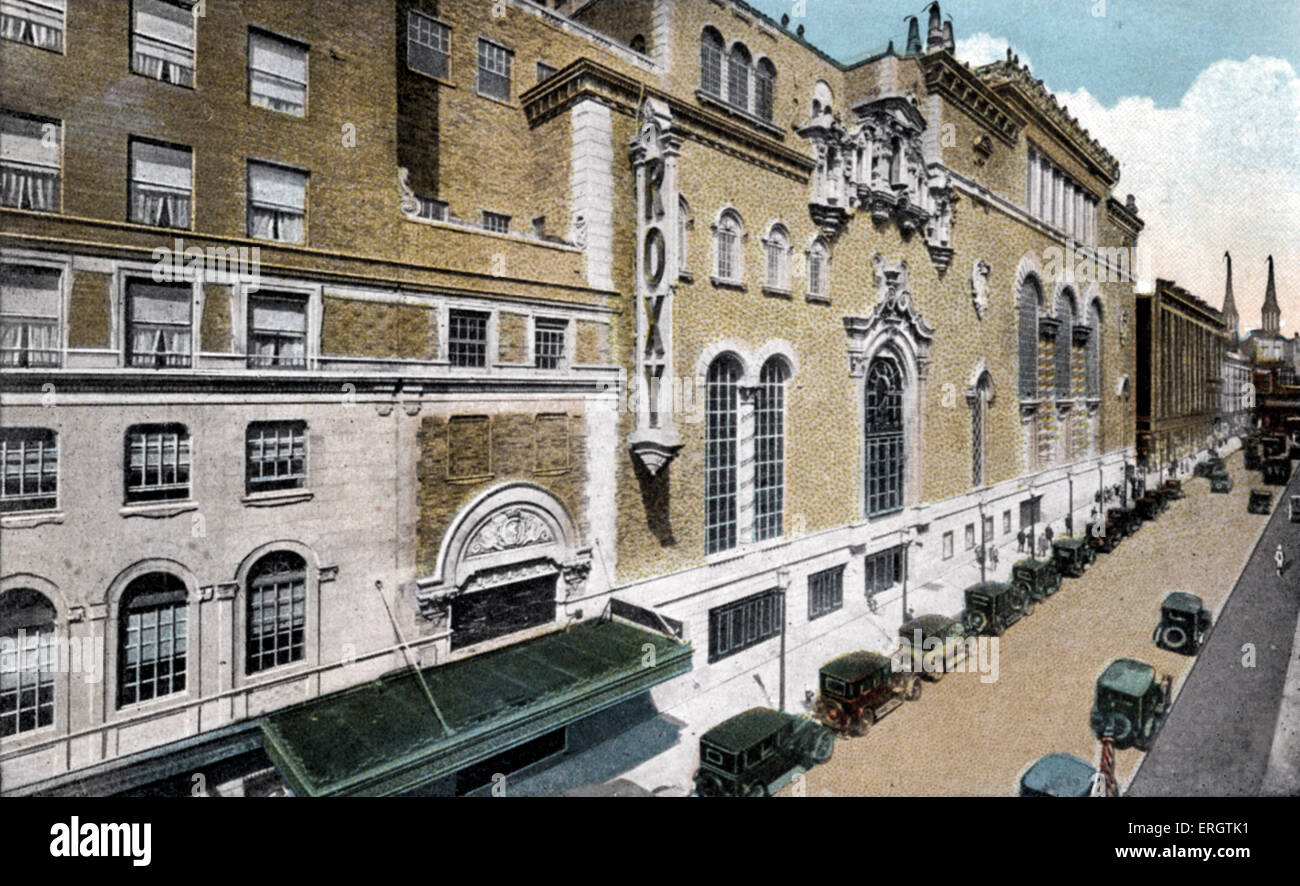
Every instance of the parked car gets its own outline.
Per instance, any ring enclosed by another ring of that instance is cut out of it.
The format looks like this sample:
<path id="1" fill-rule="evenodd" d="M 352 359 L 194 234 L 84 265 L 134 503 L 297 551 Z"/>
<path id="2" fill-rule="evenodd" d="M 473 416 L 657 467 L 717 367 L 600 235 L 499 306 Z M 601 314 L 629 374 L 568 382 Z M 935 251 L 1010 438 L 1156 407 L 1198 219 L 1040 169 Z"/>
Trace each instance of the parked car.
<path id="1" fill-rule="evenodd" d="M 1099 740 L 1109 734 L 1117 748 L 1134 746 L 1144 751 L 1148 750 L 1172 703 L 1172 677 L 1168 675 L 1158 678 L 1150 665 L 1133 659 L 1123 658 L 1111 662 L 1097 681 L 1090 723 L 1093 734 Z"/>
<path id="2" fill-rule="evenodd" d="M 1286 453 L 1288 446 L 1286 437 L 1278 435 L 1268 435 L 1261 438 L 1260 443 L 1262 457 L 1265 459 L 1282 456 Z"/>
<path id="3" fill-rule="evenodd" d="M 1031 557 L 1020 560 L 1012 566 L 1011 583 L 1031 601 L 1040 601 L 1053 594 L 1060 588 L 1061 577 L 1053 558 L 1038 558 Z"/>
<path id="4" fill-rule="evenodd" d="M 767 797 L 812 767 L 831 759 L 835 737 L 820 724 L 806 717 L 779 712 L 769 708 L 757 707 L 736 715 L 707 731 L 700 739 L 700 766 L 695 775 L 695 794 L 702 797 L 727 796 Z"/>
<path id="5" fill-rule="evenodd" d="M 1159 496 L 1153 491 L 1147 491 L 1137 500 L 1135 504 L 1138 515 L 1143 521 L 1150 521 L 1155 519 L 1161 511 L 1161 504 Z"/>
<path id="6" fill-rule="evenodd" d="M 1229 493 L 1233 488 L 1233 481 L 1226 469 L 1219 469 L 1210 475 L 1210 488 L 1212 493 Z"/>
<path id="7" fill-rule="evenodd" d="M 1053 541 L 1053 554 L 1057 570 L 1062 576 L 1078 577 L 1082 575 L 1087 567 L 1095 560 L 1095 553 L 1089 540 L 1086 536 L 1072 536 L 1064 538 L 1059 538 Z"/>
<path id="8" fill-rule="evenodd" d="M 1294 442 L 1290 444 L 1286 457 L 1292 461 L 1300 460 L 1300 443 Z"/>
<path id="9" fill-rule="evenodd" d="M 1033 614 L 1034 602 L 1028 595 L 1009 584 L 1000 582 L 982 582 L 969 587 L 965 590 L 965 627 L 968 635 L 978 635 L 984 633 L 1001 636 L 1007 628 L 1023 617 Z"/>
<path id="10" fill-rule="evenodd" d="M 1040 758 L 1025 772 L 1020 781 L 1019 796 L 1024 797 L 1086 797 L 1091 795 L 1093 780 L 1097 772 L 1093 766 L 1071 755 L 1062 753 L 1052 753 Z"/>
<path id="11" fill-rule="evenodd" d="M 1287 485 L 1291 476 L 1291 461 L 1284 457 L 1272 457 L 1263 462 L 1263 482 L 1268 485 Z"/>
<path id="12" fill-rule="evenodd" d="M 907 701 L 919 700 L 922 688 L 920 675 L 916 673 L 895 673 L 892 660 L 888 657 L 874 652 L 859 651 L 845 654 L 823 665 L 819 674 L 820 692 L 812 714 L 828 729 L 851 736 L 865 736 L 871 725 Z"/>
<path id="13" fill-rule="evenodd" d="M 1162 603 L 1160 621 L 1153 633 L 1153 641 L 1159 646 L 1168 650 L 1185 654 L 1195 654 L 1200 650 L 1211 626 L 1212 616 L 1199 597 L 1187 592 L 1178 591 L 1168 594 Z"/>
<path id="14" fill-rule="evenodd" d="M 1170 501 L 1184 499 L 1185 495 L 1181 480 L 1172 478 L 1164 481 L 1163 487 L 1163 491 L 1166 501 Z"/>
<path id="15" fill-rule="evenodd" d="M 1259 470 L 1262 462 L 1261 449 L 1259 442 L 1256 440 L 1248 440 L 1243 443 L 1243 457 L 1244 467 L 1249 470 Z"/>
<path id="16" fill-rule="evenodd" d="M 1108 553 L 1116 548 L 1124 536 L 1123 527 L 1118 520 L 1109 519 L 1103 522 L 1093 520 L 1087 524 L 1086 533 L 1095 552 Z M 1118 509 L 1111 509 L 1112 512 Z"/>
<path id="17" fill-rule="evenodd" d="M 1195 465 L 1193 473 L 1194 477 L 1204 477 L 1208 478 L 1216 469 L 1225 466 L 1223 460 L 1217 453 L 1211 452 L 1206 458 Z"/>
<path id="18" fill-rule="evenodd" d="M 949 667 L 963 662 L 967 653 L 965 626 L 961 619 L 934 614 L 925 614 L 904 622 L 899 630 L 900 646 L 894 658 L 894 672 L 899 673 L 917 673 L 934 682 L 941 680 Z"/>
<path id="19" fill-rule="evenodd" d="M 1251 488 L 1248 504 L 1248 513 L 1267 515 L 1271 513 L 1272 507 L 1272 493 L 1270 490 L 1258 488 Z"/>
<path id="20" fill-rule="evenodd" d="M 1127 537 L 1132 535 L 1140 528 L 1141 520 L 1137 513 L 1135 506 L 1113 507 L 1107 510 L 1107 523 L 1113 523 L 1119 526 L 1123 535 Z"/>
<path id="21" fill-rule="evenodd" d="M 1300 495 L 1292 495 L 1289 500 L 1289 520 L 1293 523 L 1300 523 Z"/>

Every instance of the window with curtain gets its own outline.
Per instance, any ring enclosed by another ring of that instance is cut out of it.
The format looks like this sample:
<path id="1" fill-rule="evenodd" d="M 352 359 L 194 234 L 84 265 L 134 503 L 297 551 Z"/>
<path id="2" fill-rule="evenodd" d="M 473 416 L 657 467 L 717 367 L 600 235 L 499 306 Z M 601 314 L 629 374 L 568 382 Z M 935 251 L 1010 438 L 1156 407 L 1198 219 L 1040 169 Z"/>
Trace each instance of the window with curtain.
<path id="1" fill-rule="evenodd" d="M 178 576 L 156 571 L 133 580 L 121 598 L 119 622 L 118 673 L 118 706 L 125 706 L 184 691 L 187 677 L 188 604 L 186 586 Z"/>
<path id="2" fill-rule="evenodd" d="M 132 70 L 136 73 L 168 83 L 192 87 L 194 83 L 195 65 L 195 17 L 193 9 L 187 5 L 159 0 L 132 0 Z"/>
<path id="3" fill-rule="evenodd" d="M 1021 399 L 1034 399 L 1037 394 L 1039 332 L 1038 328 L 1041 294 L 1036 280 L 1029 278 L 1022 283 L 1018 296 L 1019 315 L 1018 320 L 1018 392 Z"/>
<path id="4" fill-rule="evenodd" d="M 301 488 L 306 486 L 307 473 L 306 468 L 306 422 L 302 421 L 251 422 L 246 429 L 246 494 Z"/>
<path id="5" fill-rule="evenodd" d="M 736 44 L 731 49 L 728 56 L 727 100 L 729 104 L 745 110 L 749 109 L 749 83 L 751 67 L 751 57 L 749 52 L 743 44 Z"/>
<path id="6" fill-rule="evenodd" d="M 712 28 L 706 28 L 702 34 L 701 45 L 701 78 L 700 87 L 702 91 L 717 98 L 722 98 L 722 62 L 724 51 L 724 43 L 720 34 Z"/>
<path id="7" fill-rule="evenodd" d="M 59 664 L 57 651 L 56 610 L 44 595 L 31 588 L 16 588 L 0 593 L 0 739 L 54 725 L 55 680 Z"/>
<path id="8" fill-rule="evenodd" d="M 479 93 L 507 102 L 511 96 L 511 72 L 513 52 L 481 38 L 478 42 L 478 67 L 477 88 Z"/>
<path id="9" fill-rule="evenodd" d="M 904 463 L 903 379 L 899 367 L 890 359 L 876 358 L 868 369 L 865 394 L 866 513 L 868 517 L 890 512 L 901 508 L 903 503 Z"/>
<path id="10" fill-rule="evenodd" d="M 741 275 L 740 260 L 740 242 L 742 229 L 739 217 L 734 213 L 729 211 L 724 213 L 719 221 L 716 232 L 716 275 L 719 279 L 729 281 L 738 281 Z"/>
<path id="11" fill-rule="evenodd" d="M 53 509 L 57 507 L 58 477 L 58 449 L 56 432 L 52 429 L 28 427 L 10 427 L 0 429 L 0 513 L 12 513 Z"/>
<path id="12" fill-rule="evenodd" d="M 189 228 L 192 196 L 192 149 L 132 138 L 130 144 L 130 220 L 137 223 L 169 228 Z"/>
<path id="13" fill-rule="evenodd" d="M 59 120 L 0 111 L 0 205 L 12 208 L 38 211 L 59 212 L 61 205 L 62 124 Z"/>
<path id="14" fill-rule="evenodd" d="M 0 37 L 57 52 L 63 51 L 66 16 L 66 0 L 0 0 Z"/>
<path id="15" fill-rule="evenodd" d="M 755 437 L 754 476 L 754 541 L 760 541 L 781 536 L 783 532 L 784 480 L 784 398 L 787 373 L 783 362 L 774 358 L 768 360 L 762 368 L 754 402 Z"/>
<path id="16" fill-rule="evenodd" d="M 737 542 L 738 390 L 740 370 L 734 360 L 724 357 L 716 360 L 709 367 L 706 379 L 705 512 L 705 545 L 707 554 L 735 548 Z"/>
<path id="17" fill-rule="evenodd" d="M 306 110 L 307 94 L 308 51 L 307 45 L 255 30 L 249 33 L 249 78 L 250 102 L 254 105 L 297 116 L 303 116 Z"/>
<path id="18" fill-rule="evenodd" d="M 248 165 L 248 233 L 252 238 L 292 243 L 303 243 L 308 173 L 291 168 L 250 161 Z"/>
<path id="19" fill-rule="evenodd" d="M 306 334 L 307 330 L 307 299 L 301 295 L 260 291 L 248 295 L 248 318 L 247 363 L 250 368 L 305 368 L 307 364 Z"/>
<path id="20" fill-rule="evenodd" d="M 186 426 L 179 424 L 142 424 L 129 427 L 125 436 L 125 496 L 127 503 L 140 503 L 184 499 L 190 496 L 191 462 L 191 438 Z"/>
<path id="21" fill-rule="evenodd" d="M 407 64 L 412 69 L 429 76 L 446 79 L 449 75 L 450 55 L 450 28 L 444 25 L 425 14 L 411 9 L 408 13 L 407 38 Z"/>
<path id="22" fill-rule="evenodd" d="M 767 59 L 761 59 L 754 70 L 754 113 L 761 118 L 770 121 L 773 116 L 775 90 L 776 70 L 773 64 Z"/>
<path id="23" fill-rule="evenodd" d="M 772 289 L 785 290 L 789 288 L 788 262 L 789 245 L 788 238 L 784 228 L 778 225 L 773 227 L 766 242 L 767 272 L 767 286 Z"/>
<path id="24" fill-rule="evenodd" d="M 1069 290 L 1063 290 L 1057 297 L 1056 311 L 1060 326 L 1056 342 L 1054 355 L 1055 393 L 1057 398 L 1063 399 L 1071 397 L 1072 385 L 1072 338 L 1075 319 L 1073 299 Z"/>
<path id="25" fill-rule="evenodd" d="M 192 360 L 192 287 L 189 283 L 161 284 L 142 279 L 128 279 L 127 284 L 127 333 L 128 365 L 138 367 L 190 367 Z"/>
<path id="26" fill-rule="evenodd" d="M 808 258 L 808 295 L 816 297 L 825 297 L 828 289 L 828 251 L 824 242 L 819 237 L 813 244 L 809 251 Z"/>
<path id="27" fill-rule="evenodd" d="M 289 551 L 279 551 L 264 556 L 249 571 L 246 592 L 246 672 L 251 674 L 305 659 L 306 591 L 306 563 L 302 557 Z"/>
<path id="28" fill-rule="evenodd" d="M 62 297 L 62 272 L 54 268 L 13 264 L 0 265 L 0 367 L 55 367 L 61 364 L 60 309 Z"/>

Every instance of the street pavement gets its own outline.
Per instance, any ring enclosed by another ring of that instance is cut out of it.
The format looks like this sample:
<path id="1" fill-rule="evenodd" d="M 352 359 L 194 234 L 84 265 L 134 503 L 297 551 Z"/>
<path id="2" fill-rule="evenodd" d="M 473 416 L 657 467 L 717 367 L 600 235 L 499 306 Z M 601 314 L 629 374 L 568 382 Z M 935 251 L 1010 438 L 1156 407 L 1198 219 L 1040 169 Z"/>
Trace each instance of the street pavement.
<path id="1" fill-rule="evenodd" d="M 1297 634 L 1297 617 L 1300 613 L 1300 524 L 1291 524 L 1281 487 L 1267 487 L 1274 492 L 1277 508 L 1197 660 L 1151 750 L 1143 762 L 1127 794 L 1134 796 L 1256 796 L 1262 793 L 1295 793 L 1300 786 L 1264 783 L 1276 735 L 1288 750 L 1277 753 L 1278 766 L 1299 764 L 1300 744 L 1291 743 L 1295 725 L 1279 721 L 1288 666 Z M 1273 557 L 1280 542 L 1290 566 L 1279 577 Z M 1300 493 L 1300 472 L 1287 486 L 1287 495 Z"/>
<path id="2" fill-rule="evenodd" d="M 1101 751 L 1088 726 L 1096 678 L 1117 657 L 1137 658 L 1173 676 L 1176 699 L 1196 659 L 1157 648 L 1151 640 L 1163 598 L 1176 589 L 1198 594 L 1218 620 L 1239 575 L 1260 556 L 1255 545 L 1270 518 L 1246 512 L 1250 486 L 1259 484 L 1259 473 L 1245 471 L 1238 452 L 1226 460 L 1236 485 L 1230 494 L 1212 494 L 1205 479 L 1184 478 L 1187 495 L 1111 553 L 1100 556 L 1081 579 L 1064 579 L 1061 590 L 1008 630 L 998 646 L 996 681 L 984 682 L 978 673 L 950 673 L 939 684 L 925 683 L 922 697 L 889 714 L 864 737 L 837 741 L 832 760 L 810 771 L 803 783 L 786 788 L 780 794 L 859 796 L 904 795 L 1014 796 L 1023 770 L 1044 754 L 1064 751 L 1097 766 Z M 1259 589 L 1276 595 L 1253 618 L 1267 618 L 1271 630 L 1255 634 L 1260 660 L 1280 653 L 1284 666 L 1296 612 L 1275 583 Z M 1143 756 L 1136 748 L 1116 751 L 1116 774 L 1125 791 Z M 1177 741 L 1183 714 L 1166 725 Z M 1219 701 L 1229 708 L 1239 703 L 1233 690 Z M 1246 679 L 1264 681 L 1263 667 Z M 1259 736 L 1265 760 L 1269 738 Z M 1223 630 L 1225 649 L 1234 631 Z M 1272 487 L 1278 507 L 1281 487 Z M 1259 722 L 1268 719 L 1267 709 L 1260 711 Z M 1287 554 L 1300 559 L 1300 548 Z M 1272 721 L 1262 735 L 1272 735 Z"/>

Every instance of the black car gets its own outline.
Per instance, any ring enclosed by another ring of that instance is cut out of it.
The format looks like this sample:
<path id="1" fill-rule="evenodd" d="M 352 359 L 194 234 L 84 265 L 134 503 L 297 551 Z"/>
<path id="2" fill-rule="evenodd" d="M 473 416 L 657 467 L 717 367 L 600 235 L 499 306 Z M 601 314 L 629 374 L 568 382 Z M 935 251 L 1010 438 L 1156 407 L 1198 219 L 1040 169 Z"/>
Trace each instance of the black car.
<path id="1" fill-rule="evenodd" d="M 730 796 L 763 797 L 775 792 L 815 765 L 828 761 L 833 753 L 834 736 L 820 724 L 808 718 L 776 711 L 768 708 L 756 707 L 730 718 L 706 732 L 700 739 L 700 766 L 695 775 L 696 795 L 701 797 Z"/>
<path id="2" fill-rule="evenodd" d="M 1097 680 L 1094 704 L 1090 720 L 1092 732 L 1098 740 L 1109 735 L 1117 749 L 1134 746 L 1144 751 L 1148 750 L 1172 703 L 1172 677 L 1167 675 L 1158 679 L 1150 664 L 1127 658 L 1112 661 Z"/>
<path id="3" fill-rule="evenodd" d="M 1264 461 L 1262 470 L 1264 483 L 1268 485 L 1287 485 L 1291 476 L 1291 463 L 1289 459 L 1284 457 L 1272 457 Z"/>
<path id="4" fill-rule="evenodd" d="M 1162 601 L 1160 622 L 1154 630 L 1152 640 L 1161 648 L 1184 654 L 1196 654 L 1202 646 L 1211 626 L 1212 615 L 1203 605 L 1201 598 L 1191 593 L 1178 591 L 1171 593 Z"/>
<path id="5" fill-rule="evenodd" d="M 964 618 L 967 635 L 986 633 L 1001 637 L 1005 629 L 1033 611 L 1034 601 L 1026 594 L 1012 585 L 1000 582 L 983 582 L 967 588 L 965 592 L 965 613 Z"/>

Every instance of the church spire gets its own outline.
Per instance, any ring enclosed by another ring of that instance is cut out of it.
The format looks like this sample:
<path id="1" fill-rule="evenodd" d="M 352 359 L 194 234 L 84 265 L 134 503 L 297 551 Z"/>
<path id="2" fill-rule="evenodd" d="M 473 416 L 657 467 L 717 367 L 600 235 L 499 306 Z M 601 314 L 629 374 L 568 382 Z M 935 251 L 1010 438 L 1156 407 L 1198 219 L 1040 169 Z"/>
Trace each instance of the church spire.
<path id="1" fill-rule="evenodd" d="M 1225 257 L 1227 264 L 1226 288 L 1222 311 L 1227 329 L 1234 339 L 1238 335 L 1239 317 L 1234 298 L 1232 276 L 1232 263 L 1230 253 L 1225 251 Z"/>
<path id="2" fill-rule="evenodd" d="M 1262 310 L 1262 327 L 1265 334 L 1276 335 L 1280 333 L 1280 307 L 1277 300 L 1274 273 L 1274 265 L 1273 258 L 1270 254 L 1268 258 L 1268 275 L 1265 298 Z"/>

